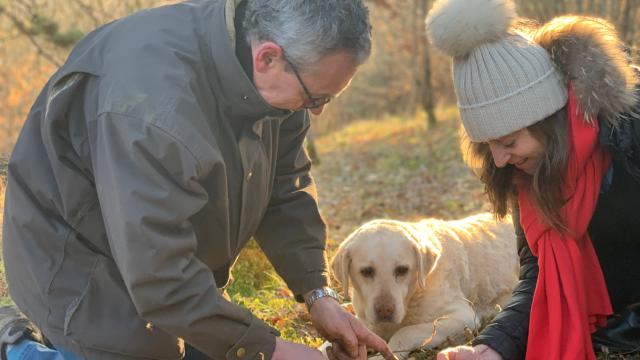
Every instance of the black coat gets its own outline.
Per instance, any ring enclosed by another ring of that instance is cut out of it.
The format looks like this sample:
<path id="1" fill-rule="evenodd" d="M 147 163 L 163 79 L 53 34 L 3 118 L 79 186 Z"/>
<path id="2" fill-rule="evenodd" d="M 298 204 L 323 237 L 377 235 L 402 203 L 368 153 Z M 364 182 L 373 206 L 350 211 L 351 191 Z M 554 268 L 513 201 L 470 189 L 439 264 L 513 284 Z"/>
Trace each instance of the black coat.
<path id="1" fill-rule="evenodd" d="M 640 282 L 640 265 L 630 253 L 640 254 L 640 218 L 637 214 L 636 204 L 640 201 L 640 114 L 640 103 L 634 110 L 634 115 L 628 115 L 617 128 L 613 128 L 607 123 L 601 120 L 600 143 L 611 152 L 613 160 L 613 181 L 609 189 L 601 194 L 589 227 L 589 232 L 601 265 L 614 310 L 618 313 L 627 305 L 640 300 L 640 287 L 628 285 Z M 509 303 L 481 333 L 474 341 L 474 345 L 485 344 L 500 353 L 505 360 L 525 359 L 531 305 L 538 275 L 537 258 L 532 254 L 519 221 L 519 208 L 513 210 L 513 219 L 517 237 L 520 260 L 519 282 Z M 622 251 L 628 255 L 622 257 Z M 633 260 L 624 261 L 625 257 Z"/>

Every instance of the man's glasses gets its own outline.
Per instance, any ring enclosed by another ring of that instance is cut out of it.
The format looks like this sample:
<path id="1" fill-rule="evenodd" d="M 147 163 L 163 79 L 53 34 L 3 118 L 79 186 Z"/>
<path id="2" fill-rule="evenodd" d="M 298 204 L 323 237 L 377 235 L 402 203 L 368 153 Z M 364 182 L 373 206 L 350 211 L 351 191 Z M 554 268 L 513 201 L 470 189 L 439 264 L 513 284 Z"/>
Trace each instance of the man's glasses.
<path id="1" fill-rule="evenodd" d="M 307 98 L 307 103 L 302 108 L 309 109 L 314 109 L 322 106 L 327 104 L 332 100 L 332 96 L 320 97 L 313 97 L 308 90 L 300 76 L 296 68 L 290 60 L 284 55 L 284 59 L 292 69 L 295 75 L 304 91 Z"/>

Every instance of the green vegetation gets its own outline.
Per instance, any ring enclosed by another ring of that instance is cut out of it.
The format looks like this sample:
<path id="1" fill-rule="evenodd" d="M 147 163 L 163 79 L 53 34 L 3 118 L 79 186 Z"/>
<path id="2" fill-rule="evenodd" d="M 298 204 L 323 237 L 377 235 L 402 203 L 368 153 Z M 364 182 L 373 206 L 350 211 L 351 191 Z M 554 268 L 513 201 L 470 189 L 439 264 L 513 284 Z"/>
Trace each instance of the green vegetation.
<path id="1" fill-rule="evenodd" d="M 251 241 L 249 245 L 244 249 L 232 272 L 234 280 L 228 289 L 228 294 L 234 302 L 249 309 L 255 314 L 280 331 L 283 338 L 305 343 L 314 346 L 319 346 L 323 342 L 315 331 L 309 325 L 310 320 L 303 304 L 296 303 L 281 278 L 276 275 L 275 271 L 255 242 Z"/>

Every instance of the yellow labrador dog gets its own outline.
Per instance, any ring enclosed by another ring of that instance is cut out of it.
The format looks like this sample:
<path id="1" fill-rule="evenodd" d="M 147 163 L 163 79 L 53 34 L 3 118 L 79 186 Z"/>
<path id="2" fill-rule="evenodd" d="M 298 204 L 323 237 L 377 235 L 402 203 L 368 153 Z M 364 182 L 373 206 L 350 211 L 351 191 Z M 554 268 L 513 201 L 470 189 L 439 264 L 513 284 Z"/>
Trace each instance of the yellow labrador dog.
<path id="1" fill-rule="evenodd" d="M 353 306 L 357 316 L 373 331 L 389 342 L 390 347 L 401 358 L 406 358 L 409 352 L 424 346 L 435 347 L 447 340 L 458 342 L 464 339 L 465 328 L 473 330 L 479 326 L 481 319 L 495 314 L 497 307 L 509 297 L 518 279 L 518 260 L 514 229 L 510 222 L 496 223 L 491 214 L 482 214 L 455 221 L 428 219 L 413 223 L 389 220 L 374 220 L 365 224 L 352 233 L 340 246 L 332 262 L 333 273 L 348 296 L 351 288 Z"/>

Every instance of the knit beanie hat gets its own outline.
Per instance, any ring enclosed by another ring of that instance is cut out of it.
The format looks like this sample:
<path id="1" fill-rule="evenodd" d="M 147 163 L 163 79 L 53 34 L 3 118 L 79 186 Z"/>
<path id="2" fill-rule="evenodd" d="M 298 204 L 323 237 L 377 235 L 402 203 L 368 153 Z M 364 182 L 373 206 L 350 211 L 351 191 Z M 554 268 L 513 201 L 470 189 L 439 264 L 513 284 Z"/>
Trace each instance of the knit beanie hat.
<path id="1" fill-rule="evenodd" d="M 517 131 L 542 120 L 562 108 L 567 103 L 567 89 L 562 76 L 555 67 L 547 51 L 511 26 L 516 18 L 515 5 L 512 0 L 438 0 L 428 14 L 426 21 L 427 33 L 431 43 L 437 48 L 453 58 L 453 79 L 461 120 L 470 140 L 477 142 L 492 140 Z"/>

